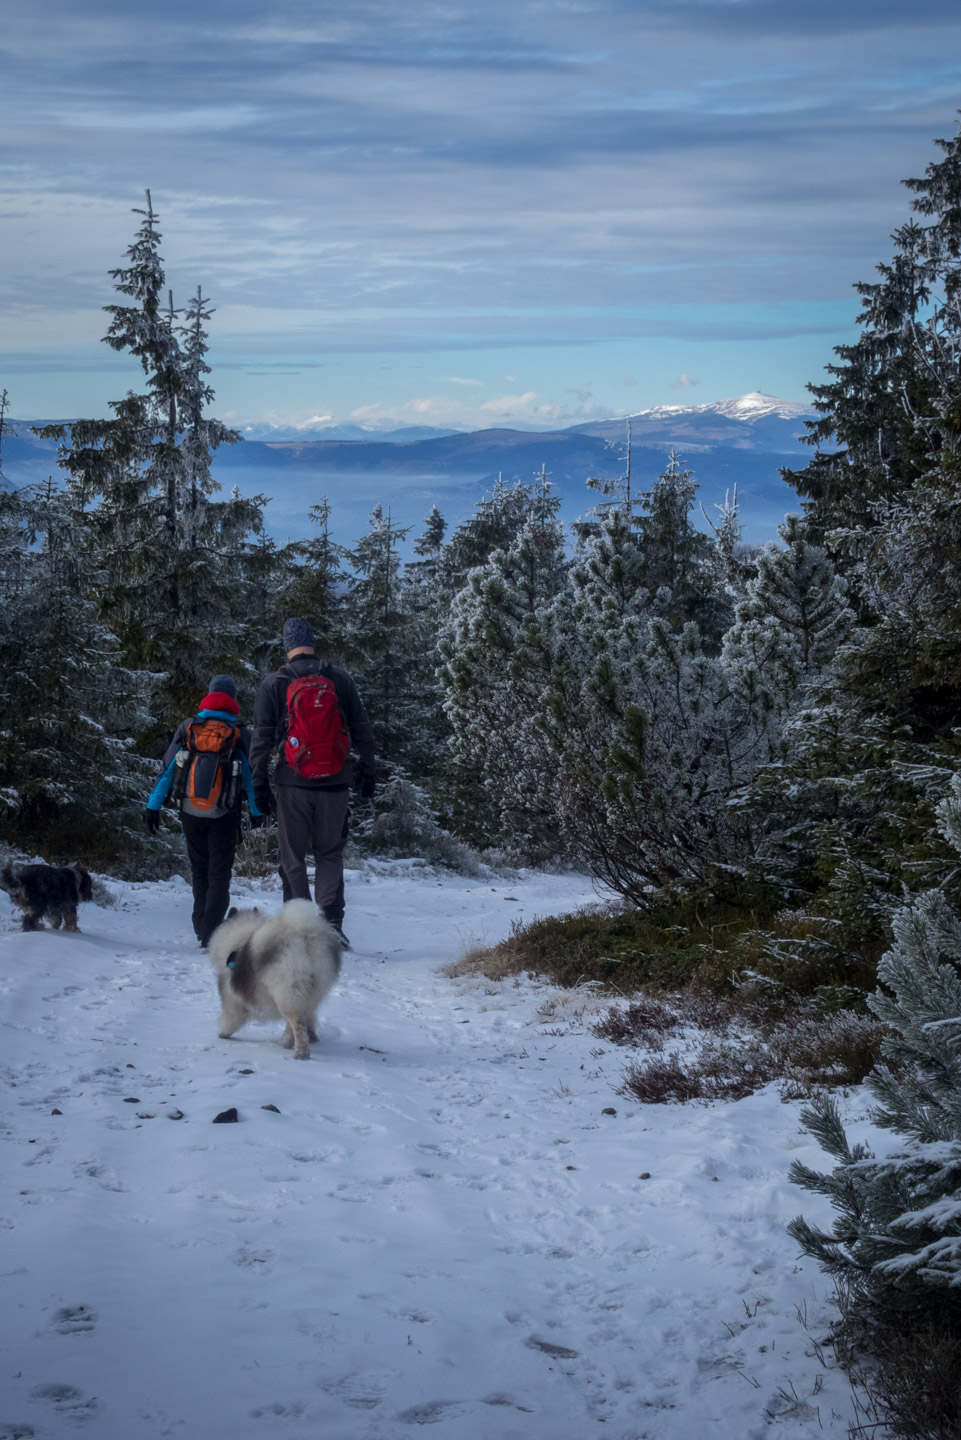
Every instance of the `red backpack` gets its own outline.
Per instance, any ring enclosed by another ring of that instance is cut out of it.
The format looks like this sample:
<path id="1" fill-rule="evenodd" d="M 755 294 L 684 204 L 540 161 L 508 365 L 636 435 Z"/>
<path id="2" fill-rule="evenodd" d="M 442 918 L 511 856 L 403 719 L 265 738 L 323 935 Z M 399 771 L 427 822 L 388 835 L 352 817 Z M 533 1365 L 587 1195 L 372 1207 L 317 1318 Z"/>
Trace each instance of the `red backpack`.
<path id="1" fill-rule="evenodd" d="M 337 774 L 343 769 L 349 755 L 350 743 L 338 702 L 333 680 L 321 674 L 309 674 L 292 680 L 287 689 L 288 728 L 284 748 L 285 761 L 295 773 L 306 779 L 326 778 Z"/>

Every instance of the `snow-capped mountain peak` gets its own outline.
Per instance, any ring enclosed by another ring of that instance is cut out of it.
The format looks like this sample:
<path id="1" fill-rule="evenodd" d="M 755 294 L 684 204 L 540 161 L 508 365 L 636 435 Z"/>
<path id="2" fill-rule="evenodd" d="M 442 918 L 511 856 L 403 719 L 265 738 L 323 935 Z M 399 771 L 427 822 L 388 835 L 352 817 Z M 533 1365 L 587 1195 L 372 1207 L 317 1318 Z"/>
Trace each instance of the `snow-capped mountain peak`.
<path id="1" fill-rule="evenodd" d="M 812 413 L 810 405 L 788 401 L 759 392 L 750 392 L 741 396 L 694 406 L 666 405 L 652 407 L 635 413 L 632 418 L 657 418 L 681 415 L 716 415 L 743 422 L 752 423 L 762 419 L 775 418 L 788 420 L 797 419 Z"/>

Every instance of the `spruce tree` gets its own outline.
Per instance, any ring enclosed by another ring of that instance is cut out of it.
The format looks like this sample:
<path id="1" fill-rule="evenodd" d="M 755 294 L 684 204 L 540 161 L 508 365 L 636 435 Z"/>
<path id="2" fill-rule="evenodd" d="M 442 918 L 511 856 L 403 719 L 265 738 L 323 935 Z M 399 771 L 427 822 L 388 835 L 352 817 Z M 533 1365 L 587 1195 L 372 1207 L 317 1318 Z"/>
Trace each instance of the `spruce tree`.
<path id="1" fill-rule="evenodd" d="M 475 508 L 474 514 L 456 528 L 441 554 L 441 569 L 452 596 L 463 588 L 471 569 L 484 565 L 495 551 L 508 549 L 528 522 L 538 525 L 550 524 L 556 516 L 557 502 L 547 472 L 543 470 L 534 482 L 529 483 L 518 480 L 508 485 L 500 474 L 490 493 Z"/>
<path id="2" fill-rule="evenodd" d="M 779 722 L 791 698 L 789 644 L 770 620 L 762 663 L 758 633 L 717 653 L 717 636 L 733 596 L 726 558 L 715 561 L 717 542 L 694 532 L 690 517 L 696 491 L 691 473 L 681 469 L 675 458 L 650 493 L 605 509 L 594 532 L 571 568 L 571 586 L 557 599 L 539 627 L 550 675 L 540 722 L 559 779 L 553 788 L 556 817 L 570 852 L 634 904 L 646 908 L 659 887 L 681 881 L 706 881 L 717 866 L 746 869 L 757 844 L 749 814 L 738 795 L 780 750 Z M 702 616 L 706 633 L 685 614 Z"/>
<path id="3" fill-rule="evenodd" d="M 347 653 L 345 597 L 349 579 L 348 550 L 333 539 L 331 531 L 331 505 L 326 494 L 318 503 L 309 507 L 308 517 L 314 530 L 308 539 L 290 543 L 277 557 L 277 575 L 282 578 L 272 609 L 278 652 L 280 647 L 280 633 L 284 620 L 291 615 L 301 615 L 311 623 L 316 637 L 318 652 L 337 664 L 343 664 Z"/>
<path id="4" fill-rule="evenodd" d="M 790 1178 L 804 1188 L 826 1195 L 839 1213 L 830 1234 L 798 1217 L 788 1228 L 801 1247 L 838 1280 L 843 1325 L 858 1335 L 889 1326 L 914 1334 L 932 1323 L 947 1325 L 956 1340 L 961 1339 L 961 945 L 961 921 L 937 889 L 898 911 L 893 924 L 894 943 L 877 968 L 880 987 L 868 1004 L 891 1029 L 882 1046 L 883 1060 L 865 1080 L 876 1103 L 872 1119 L 898 1137 L 896 1148 L 879 1160 L 865 1145 L 850 1146 L 833 1099 L 821 1097 L 801 1116 L 838 1165 L 826 1175 L 795 1162 Z M 938 808 L 939 829 L 961 855 L 961 777 L 955 777 L 950 797 Z"/>
<path id="5" fill-rule="evenodd" d="M 400 548 L 410 528 L 397 526 L 390 513 L 377 506 L 369 517 L 369 530 L 346 555 L 352 572 L 345 601 L 344 630 L 348 662 L 356 674 L 374 729 L 378 756 L 387 764 L 404 761 L 405 737 L 409 733 L 413 701 L 404 660 L 405 634 L 408 622 L 402 599 L 403 568 Z"/>
<path id="6" fill-rule="evenodd" d="M 168 733 L 183 714 L 195 706 L 211 669 L 237 663 L 244 623 L 234 608 L 249 534 L 261 526 L 261 499 L 244 500 L 235 492 L 228 501 L 214 502 L 208 497 L 218 488 L 210 473 L 210 455 L 221 445 L 241 438 L 203 413 L 213 394 L 207 381 L 206 324 L 211 310 L 198 290 L 182 323 L 170 296 L 164 302 L 164 275 L 157 218 L 148 192 L 140 228 L 127 253 L 128 264 L 111 272 L 117 291 L 135 303 L 106 306 L 111 319 L 105 340 L 112 348 L 134 354 L 145 373 L 147 391 L 110 404 L 114 418 L 45 428 L 41 434 L 61 441 L 59 464 L 68 472 L 71 503 L 86 514 L 81 536 L 98 576 L 96 597 L 102 618 L 120 640 L 127 664 L 166 677 L 157 706 L 160 733 Z"/>
<path id="7" fill-rule="evenodd" d="M 443 692 L 436 672 L 440 659 L 438 647 L 441 631 L 449 615 L 452 598 L 449 576 L 444 563 L 445 520 L 435 505 L 426 518 L 423 531 L 413 545 L 414 558 L 404 565 L 402 597 L 407 623 L 405 628 L 402 661 L 411 702 L 407 733 L 404 738 L 404 763 L 411 773 L 427 783 L 440 795 L 448 785 L 450 726 L 443 707 Z"/>
<path id="8" fill-rule="evenodd" d="M 782 830 L 781 857 L 794 853 L 784 879 L 817 894 L 817 905 L 826 907 L 841 946 L 875 952 L 890 936 L 891 917 L 906 895 L 940 881 L 950 884 L 950 863 L 931 833 L 932 814 L 959 759 L 957 718 L 961 705 L 961 382 L 959 374 L 961 263 L 961 139 L 939 142 L 944 157 L 907 185 L 913 190 L 915 217 L 895 233 L 895 259 L 879 268 L 879 281 L 859 287 L 864 299 L 857 342 L 840 350 L 828 384 L 812 388 L 821 417 L 812 428 L 811 442 L 821 447 L 805 471 L 786 475 L 804 497 L 807 537 L 824 546 L 840 569 L 856 620 L 791 724 L 788 763 L 768 777 L 768 796 L 778 796 L 765 824 Z"/>
<path id="9" fill-rule="evenodd" d="M 3 448 L 6 435 L 10 432 L 12 427 L 6 417 L 9 406 L 8 391 L 4 388 L 0 394 L 0 483 L 5 479 L 3 471 Z"/>
<path id="10" fill-rule="evenodd" d="M 129 861 L 141 846 L 140 817 L 148 776 L 130 737 L 145 725 L 150 678 L 131 671 L 123 664 L 118 642 L 100 622 L 88 594 L 96 577 L 87 572 L 87 555 L 69 499 L 50 483 L 0 497 L 0 614 L 0 707 L 5 719 L 0 744 L 0 802 L 8 821 L 8 830 L 60 861 L 76 859 L 76 850 Z"/>
<path id="11" fill-rule="evenodd" d="M 827 367 L 832 378 L 826 384 L 809 386 L 821 418 L 809 424 L 809 440 L 817 452 L 805 470 L 782 472 L 806 502 L 805 513 L 814 527 L 847 551 L 863 551 L 863 535 L 877 524 L 880 504 L 904 504 L 919 481 L 956 449 L 961 425 L 961 381 L 956 360 L 961 336 L 961 205 L 961 129 L 951 140 L 936 140 L 944 158 L 928 166 L 923 177 L 904 182 L 914 193 L 913 209 L 922 220 L 911 219 L 894 232 L 894 258 L 877 266 L 880 280 L 855 286 L 864 301 L 858 319 L 861 331 L 854 344 L 837 347 L 838 363 Z"/>
<path id="12" fill-rule="evenodd" d="M 453 730 L 452 747 L 459 769 L 455 816 L 492 806 L 499 810 L 508 832 L 534 848 L 557 839 L 552 807 L 544 797 L 554 773 L 543 734 L 538 725 L 548 674 L 537 632 L 543 613 L 566 583 L 567 564 L 558 517 L 559 500 L 545 488 L 528 491 L 529 515 L 511 544 L 492 553 L 487 563 L 470 569 L 464 588 L 455 596 L 449 621 L 441 634 L 439 677 L 445 693 L 445 710 Z M 475 844 L 494 837 L 471 828 L 468 836 Z"/>

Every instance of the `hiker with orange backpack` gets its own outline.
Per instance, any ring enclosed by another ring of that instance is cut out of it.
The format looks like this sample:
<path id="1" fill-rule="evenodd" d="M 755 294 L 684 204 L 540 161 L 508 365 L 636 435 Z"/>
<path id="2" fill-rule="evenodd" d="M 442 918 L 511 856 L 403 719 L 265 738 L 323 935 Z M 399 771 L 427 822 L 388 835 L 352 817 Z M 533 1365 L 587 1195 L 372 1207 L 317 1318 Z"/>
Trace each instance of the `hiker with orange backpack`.
<path id="1" fill-rule="evenodd" d="M 363 799 L 373 797 L 375 783 L 374 733 L 352 676 L 316 656 L 314 632 L 305 618 L 291 617 L 283 626 L 283 644 L 288 662 L 263 680 L 255 700 L 250 758 L 256 802 L 264 812 L 276 809 L 283 899 L 311 899 L 306 864 L 307 853 L 312 854 L 315 865 L 314 899 L 321 912 L 337 931 L 344 949 L 350 944 L 343 932 L 344 903 L 343 854 L 347 838 L 349 789 L 355 783 Z M 275 747 L 281 748 L 270 789 L 269 766 Z M 356 773 L 350 752 L 352 744 L 357 753 Z"/>
<path id="2" fill-rule="evenodd" d="M 215 675 L 197 713 L 180 724 L 164 756 L 162 773 L 142 815 L 150 833 L 159 831 L 161 808 L 166 798 L 179 807 L 191 869 L 193 898 L 192 926 L 202 948 L 226 915 L 229 904 L 229 890 L 240 822 L 242 792 L 246 794 L 253 827 L 263 824 L 264 814 L 255 801 L 249 758 L 250 731 L 240 724 L 236 685 L 231 675 Z"/>

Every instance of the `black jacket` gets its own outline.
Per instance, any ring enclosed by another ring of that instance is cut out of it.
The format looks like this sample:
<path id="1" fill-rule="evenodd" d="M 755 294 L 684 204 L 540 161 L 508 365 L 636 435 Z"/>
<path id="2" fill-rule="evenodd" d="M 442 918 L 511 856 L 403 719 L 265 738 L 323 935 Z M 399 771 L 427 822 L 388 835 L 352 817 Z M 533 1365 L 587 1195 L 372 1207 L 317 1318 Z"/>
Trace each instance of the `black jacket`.
<path id="1" fill-rule="evenodd" d="M 361 776 L 375 774 L 375 760 L 373 731 L 364 706 L 353 680 L 348 673 L 310 655 L 298 655 L 263 681 L 255 699 L 250 750 L 250 761 L 254 785 L 258 786 L 267 779 L 271 757 L 276 747 L 284 741 L 287 731 L 287 689 L 293 678 L 319 673 L 328 677 L 334 684 L 341 713 L 353 747 L 357 753 L 357 766 Z M 288 766 L 281 750 L 273 776 L 274 785 L 314 789 L 344 789 L 349 787 L 354 777 L 353 760 L 349 757 L 342 771 L 332 776 L 308 779 L 300 776 Z"/>

